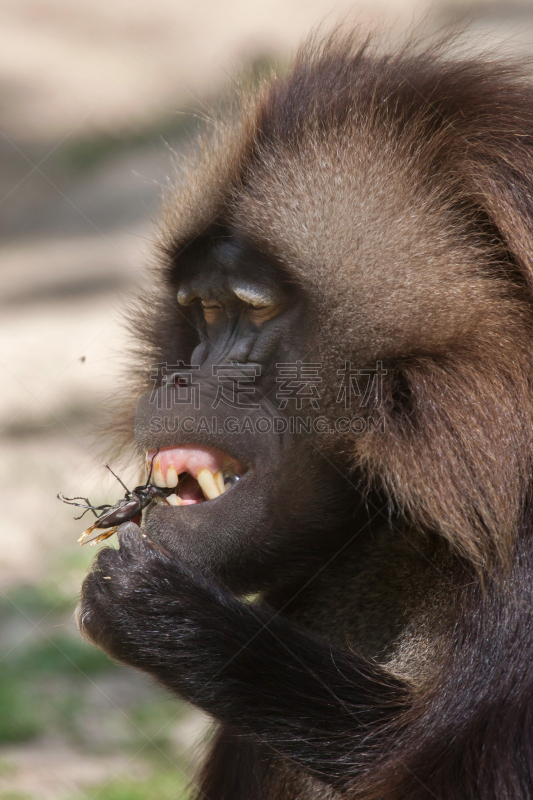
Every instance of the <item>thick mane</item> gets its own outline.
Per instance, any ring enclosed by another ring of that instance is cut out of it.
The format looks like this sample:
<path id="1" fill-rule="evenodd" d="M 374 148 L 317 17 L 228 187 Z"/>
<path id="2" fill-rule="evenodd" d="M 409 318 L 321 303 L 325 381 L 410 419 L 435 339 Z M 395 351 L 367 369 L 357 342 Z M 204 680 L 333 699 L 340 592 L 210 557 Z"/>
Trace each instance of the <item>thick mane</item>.
<path id="1" fill-rule="evenodd" d="M 103 549 L 83 588 L 80 617 L 83 632 L 114 657 L 143 670 L 221 723 L 198 795 L 216 800 L 349 798 L 353 800 L 524 800 L 533 796 L 532 482 L 533 470 L 533 89 L 528 62 L 462 54 L 452 36 L 427 46 L 411 40 L 388 55 L 373 38 L 337 32 L 321 41 L 312 36 L 286 74 L 273 74 L 242 96 L 231 113 L 199 139 L 165 205 L 156 251 L 153 293 L 144 297 L 131 316 L 139 345 L 126 380 L 137 374 L 137 388 L 123 430 L 145 457 L 155 458 L 154 479 L 169 502 L 147 510 L 144 536 L 132 521 L 120 535 L 119 550 Z M 218 368 L 232 366 L 239 382 L 254 370 L 260 400 L 270 413 L 275 389 L 288 383 L 278 369 L 309 366 L 320 370 L 321 392 L 311 417 L 328 425 L 297 432 L 245 427 L 228 431 L 221 422 L 252 421 L 250 407 L 220 403 Z M 339 367 L 350 373 L 378 369 L 384 384 L 352 412 L 338 400 Z M 194 370 L 203 402 L 182 404 L 178 395 Z M 258 602 L 241 601 L 259 591 Z"/>

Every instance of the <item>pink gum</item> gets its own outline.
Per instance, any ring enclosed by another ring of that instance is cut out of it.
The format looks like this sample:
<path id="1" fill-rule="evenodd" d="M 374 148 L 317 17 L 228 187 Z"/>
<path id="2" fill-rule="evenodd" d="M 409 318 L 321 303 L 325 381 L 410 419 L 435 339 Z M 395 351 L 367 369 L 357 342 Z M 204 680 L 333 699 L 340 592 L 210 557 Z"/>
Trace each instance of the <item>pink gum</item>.
<path id="1" fill-rule="evenodd" d="M 240 465 L 224 452 L 213 448 L 198 448 L 191 445 L 186 445 L 181 447 L 172 447 L 162 448 L 154 460 L 154 470 L 159 468 L 165 477 L 169 466 L 173 465 L 177 473 L 187 472 L 196 478 L 201 470 L 206 468 L 214 474 L 231 463 L 237 472 L 241 471 Z M 151 461 L 156 454 L 157 450 L 150 450 L 147 454 L 147 464 L 149 470 Z"/>

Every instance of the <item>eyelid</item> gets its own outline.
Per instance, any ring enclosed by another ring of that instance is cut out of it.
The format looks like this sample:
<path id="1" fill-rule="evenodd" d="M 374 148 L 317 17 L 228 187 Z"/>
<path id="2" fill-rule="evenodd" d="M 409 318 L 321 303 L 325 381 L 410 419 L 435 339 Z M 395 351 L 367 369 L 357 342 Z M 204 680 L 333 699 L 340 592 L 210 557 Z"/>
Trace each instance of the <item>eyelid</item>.
<path id="1" fill-rule="evenodd" d="M 187 306 L 192 304 L 196 298 L 195 294 L 189 290 L 180 289 L 177 293 L 177 300 L 180 305 Z"/>
<path id="2" fill-rule="evenodd" d="M 279 302 L 279 297 L 262 288 L 260 289 L 250 286 L 233 286 L 233 292 L 237 298 L 249 306 L 256 308 L 272 307 Z"/>
<path id="3" fill-rule="evenodd" d="M 272 304 L 260 307 L 256 306 L 256 307 L 249 305 L 248 310 L 248 316 L 254 324 L 261 324 L 274 318 L 280 314 L 283 308 L 282 304 L 278 303 L 272 303 Z"/>

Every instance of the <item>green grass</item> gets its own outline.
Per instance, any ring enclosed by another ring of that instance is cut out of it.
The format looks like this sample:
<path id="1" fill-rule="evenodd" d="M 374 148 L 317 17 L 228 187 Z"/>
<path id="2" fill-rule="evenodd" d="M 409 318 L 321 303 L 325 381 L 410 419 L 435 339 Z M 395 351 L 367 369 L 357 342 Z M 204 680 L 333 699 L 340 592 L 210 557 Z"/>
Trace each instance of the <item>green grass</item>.
<path id="1" fill-rule="evenodd" d="M 62 559 L 50 572 L 51 578 L 39 584 L 18 586 L 0 600 L 0 631 L 15 631 L 4 645 L 4 652 L 0 653 L 0 744 L 28 741 L 40 735 L 51 725 L 55 730 L 72 726 L 73 709 L 79 706 L 79 686 L 86 676 L 93 676 L 116 668 L 101 651 L 83 642 L 76 633 L 73 618 L 75 598 L 66 594 L 61 587 L 65 582 L 74 586 L 84 574 L 88 560 L 86 555 L 72 559 Z"/>
<path id="2" fill-rule="evenodd" d="M 88 676 L 94 676 L 117 668 L 102 652 L 71 636 L 60 634 L 49 639 L 42 637 L 25 648 L 21 645 L 6 655 L 0 663 L 0 744 L 28 741 L 43 733 L 48 728 L 72 732 L 77 728 L 76 719 L 83 716 L 83 696 L 80 689 Z"/>
<path id="3" fill-rule="evenodd" d="M 28 741 L 48 730 L 68 734 L 68 738 L 84 746 L 91 746 L 84 732 L 84 719 L 87 714 L 101 713 L 94 710 L 94 695 L 101 700 L 98 690 L 98 677 L 107 678 L 119 669 L 128 680 L 127 670 L 115 665 L 104 653 L 73 635 L 58 633 L 48 638 L 42 637 L 27 647 L 19 646 L 0 661 L 0 744 Z M 120 728 L 119 740 L 127 745 L 145 744 L 150 752 L 167 752 L 172 726 L 185 709 L 185 705 L 155 689 L 152 697 L 148 689 L 147 695 L 122 711 L 110 701 L 101 724 Z M 101 748 L 96 740 L 93 749 L 97 751 Z"/>
<path id="4" fill-rule="evenodd" d="M 124 777 L 90 787 L 66 800 L 188 800 L 187 780 L 177 767 L 171 771 L 167 766 L 181 758 L 172 739 L 176 723 L 186 708 L 184 704 L 150 685 L 140 683 L 127 668 L 118 666 L 97 648 L 86 643 L 78 635 L 73 617 L 77 592 L 93 554 L 76 550 L 67 557 L 61 557 L 47 569 L 47 579 L 40 584 L 18 587 L 0 599 L 0 634 L 4 648 L 0 655 L 0 745 L 12 745 L 51 736 L 88 755 L 120 752 L 143 764 L 148 776 L 140 780 Z M 37 800 L 12 790 L 0 792 L 0 800 Z M 0 778 L 8 776 L 10 770 L 17 771 L 7 760 L 0 762 Z"/>
<path id="5" fill-rule="evenodd" d="M 100 789 L 94 787 L 85 795 L 74 797 L 70 800 L 83 800 L 87 798 L 94 800 L 187 800 L 190 796 L 188 788 L 188 782 L 180 772 L 166 772 L 156 773 L 142 781 L 134 781 L 127 779 L 119 779 L 104 786 Z"/>
<path id="6" fill-rule="evenodd" d="M 0 597 L 0 622 L 16 617 L 29 618 L 32 622 L 37 623 L 49 614 L 54 614 L 54 619 L 69 612 L 73 613 L 75 607 L 77 590 L 95 554 L 93 549 L 75 547 L 71 552 L 51 559 L 51 563 L 47 565 L 48 578 L 36 584 L 21 584 L 14 587 Z"/>
<path id="7" fill-rule="evenodd" d="M 8 660 L 16 674 L 23 678 L 36 678 L 40 676 L 67 674 L 75 677 L 85 675 L 94 675 L 114 668 L 113 663 L 102 651 L 86 643 L 75 632 L 71 634 L 57 633 L 41 638 L 35 643 L 17 652 Z"/>
<path id="8" fill-rule="evenodd" d="M 38 695 L 31 688 L 18 681 L 14 674 L 6 674 L 4 669 L 0 674 L 0 744 L 26 741 L 34 738 L 43 731 L 43 721 L 39 714 Z"/>
<path id="9" fill-rule="evenodd" d="M 129 716 L 133 729 L 138 732 L 142 731 L 144 736 L 150 740 L 145 750 L 157 759 L 167 755 L 172 758 L 172 746 L 169 740 L 172 731 L 172 727 L 183 714 L 186 705 L 168 696 L 161 694 L 151 700 L 138 703 L 130 712 Z"/>
<path id="10" fill-rule="evenodd" d="M 0 800 L 35 800 L 31 796 L 21 792 L 15 791 L 9 791 L 5 792 L 0 792 Z"/>

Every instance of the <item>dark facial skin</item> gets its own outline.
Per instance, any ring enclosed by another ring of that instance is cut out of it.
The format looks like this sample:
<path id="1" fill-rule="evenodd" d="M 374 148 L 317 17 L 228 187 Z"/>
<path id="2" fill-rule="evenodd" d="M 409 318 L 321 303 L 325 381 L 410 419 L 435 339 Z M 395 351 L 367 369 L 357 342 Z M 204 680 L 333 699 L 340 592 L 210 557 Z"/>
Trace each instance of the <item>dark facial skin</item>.
<path id="1" fill-rule="evenodd" d="M 337 548 L 349 532 L 354 535 L 354 519 L 360 500 L 347 465 L 341 457 L 324 457 L 324 434 L 302 430 L 277 433 L 270 429 L 292 417 L 310 418 L 320 430 L 321 411 L 306 400 L 299 412 L 291 401 L 284 410 L 279 408 L 278 389 L 279 364 L 316 362 L 315 330 L 309 320 L 312 312 L 304 295 L 266 258 L 245 243 L 228 239 L 211 242 L 199 253 L 190 253 L 173 277 L 173 291 L 177 294 L 175 313 L 186 316 L 199 340 L 186 361 L 200 368 L 189 373 L 199 387 L 200 406 L 175 402 L 177 377 L 139 399 L 136 420 L 136 438 L 140 451 L 186 444 L 220 449 L 247 466 L 246 474 L 228 492 L 208 502 L 185 507 L 151 506 L 144 522 L 150 536 L 172 554 L 204 572 L 212 573 L 236 591 L 256 591 L 291 578 L 324 556 L 323 535 L 328 530 L 328 547 Z M 213 367 L 237 364 L 232 376 L 255 374 L 249 389 L 238 395 L 239 408 L 215 402 L 221 383 Z M 176 428 L 176 418 L 188 417 L 187 434 Z M 209 431 L 199 423 L 202 419 L 209 421 Z M 212 432 L 214 417 L 217 431 Z"/>

